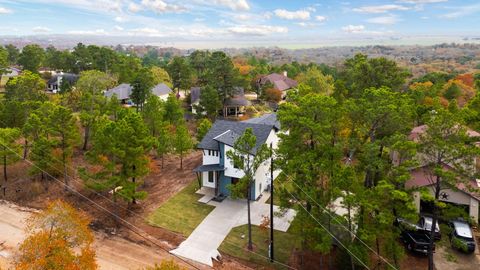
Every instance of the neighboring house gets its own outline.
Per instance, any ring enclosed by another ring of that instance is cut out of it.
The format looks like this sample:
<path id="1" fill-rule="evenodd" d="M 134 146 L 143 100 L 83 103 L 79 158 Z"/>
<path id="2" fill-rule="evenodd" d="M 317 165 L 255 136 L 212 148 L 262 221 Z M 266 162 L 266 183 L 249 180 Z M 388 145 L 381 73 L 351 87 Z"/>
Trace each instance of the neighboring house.
<path id="1" fill-rule="evenodd" d="M 282 91 L 282 97 L 285 97 L 286 95 L 287 90 L 294 88 L 298 85 L 298 82 L 290 78 L 288 78 L 287 73 L 285 70 L 282 76 L 282 74 L 274 73 L 260 77 L 257 81 L 256 83 L 258 88 L 260 88 L 264 86 L 268 83 L 272 84 L 274 88 L 279 90 Z"/>
<path id="2" fill-rule="evenodd" d="M 244 88 L 240 87 L 234 87 L 233 95 L 225 100 L 223 106 L 222 115 L 225 117 L 229 116 L 233 116 L 237 117 L 245 113 L 245 107 L 250 105 L 252 103 L 245 98 Z M 191 99 L 190 101 L 193 115 L 197 113 L 196 108 L 199 104 L 200 100 L 201 88 L 199 87 L 191 87 L 190 92 Z"/>
<path id="3" fill-rule="evenodd" d="M 201 88 L 199 87 L 191 87 L 190 92 L 190 98 L 191 110 L 193 114 L 196 114 L 196 106 L 198 106 L 199 105 Z"/>
<path id="4" fill-rule="evenodd" d="M 48 80 L 47 85 L 47 89 L 52 92 L 55 93 L 60 92 L 62 91 L 61 86 L 62 88 L 62 84 L 67 83 L 71 86 L 75 84 L 79 77 L 79 75 L 70 73 L 65 73 L 61 72 L 54 75 Z"/>
<path id="5" fill-rule="evenodd" d="M 21 72 L 21 70 L 17 68 L 13 67 L 10 67 L 6 69 L 6 73 L 1 76 L 5 77 L 9 77 L 7 78 L 15 77 L 19 76 Z"/>
<path id="6" fill-rule="evenodd" d="M 480 194 L 480 181 L 476 179 L 470 179 L 469 183 L 458 182 L 455 187 L 444 186 L 440 192 L 440 201 L 454 204 L 463 207 L 472 218 L 478 222 L 480 214 L 479 212 Z M 423 161 L 424 157 L 422 153 L 417 153 L 417 159 L 421 162 L 419 166 L 410 170 L 411 178 L 405 184 L 406 189 L 424 187 L 428 189 L 433 197 L 435 190 L 434 186 L 435 182 L 435 177 Z M 416 207 L 419 212 L 427 212 L 431 211 L 431 204 L 421 199 L 420 192 L 416 191 L 413 194 Z M 427 129 L 426 124 L 413 128 L 408 138 L 418 143 L 421 136 Z M 480 133 L 470 129 L 467 129 L 467 134 L 471 137 L 480 137 Z M 475 163 L 476 168 L 479 168 L 479 163 L 480 159 L 476 158 Z M 447 170 L 452 169 L 447 163 L 442 166 Z"/>
<path id="7" fill-rule="evenodd" d="M 105 97 L 110 98 L 115 95 L 117 99 L 119 99 L 122 105 L 123 104 L 131 104 L 130 97 L 130 96 L 132 92 L 132 88 L 131 84 L 123 83 L 113 88 L 107 90 L 104 94 Z"/>
<path id="8" fill-rule="evenodd" d="M 130 97 L 132 93 L 133 88 L 130 84 L 124 83 L 121 84 L 113 88 L 109 89 L 105 91 L 104 96 L 108 98 L 112 97 L 114 95 L 120 100 L 122 104 L 132 104 Z M 166 101 L 169 95 L 169 94 L 173 92 L 168 86 L 163 83 L 160 83 L 153 87 L 151 91 L 154 95 L 158 96 L 161 100 Z"/>
<path id="9" fill-rule="evenodd" d="M 223 115 L 224 117 L 233 116 L 238 117 L 239 115 L 243 115 L 245 112 L 245 107 L 251 105 L 250 101 L 246 99 L 244 92 L 244 88 L 242 87 L 234 87 L 233 96 L 228 98 L 224 101 Z"/>
<path id="10" fill-rule="evenodd" d="M 156 95 L 157 96 L 162 100 L 165 101 L 167 100 L 169 95 L 173 92 L 172 89 L 165 84 L 163 83 L 159 83 L 161 84 L 158 84 L 152 88 L 152 94 Z"/>
<path id="11" fill-rule="evenodd" d="M 223 198 L 230 195 L 229 185 L 237 183 L 244 174 L 240 169 L 234 167 L 233 161 L 227 157 L 227 152 L 233 149 L 234 143 L 244 132 L 248 128 L 252 128 L 253 132 L 257 139 L 256 145 L 249 158 L 253 158 L 260 146 L 264 144 L 271 145 L 273 149 L 277 148 L 279 139 L 277 135 L 280 127 L 275 114 L 271 114 L 241 122 L 221 120 L 217 120 L 199 144 L 198 148 L 202 150 L 203 154 L 203 158 L 202 165 L 193 170 L 196 172 L 202 187 L 214 189 L 215 198 Z M 268 190 L 270 183 L 270 161 L 268 160 L 259 167 L 254 176 L 254 182 L 251 187 L 251 200 L 257 200 L 265 190 Z M 278 170 L 274 174 L 274 178 L 279 174 Z"/>

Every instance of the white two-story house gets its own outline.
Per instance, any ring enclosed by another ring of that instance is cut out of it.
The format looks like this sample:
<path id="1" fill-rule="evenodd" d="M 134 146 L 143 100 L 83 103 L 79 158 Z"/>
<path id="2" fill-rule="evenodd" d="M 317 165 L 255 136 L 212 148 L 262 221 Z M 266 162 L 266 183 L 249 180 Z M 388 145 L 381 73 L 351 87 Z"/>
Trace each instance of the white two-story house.
<path id="1" fill-rule="evenodd" d="M 202 150 L 203 154 L 202 165 L 198 167 L 194 170 L 198 176 L 202 186 L 214 189 L 215 197 L 220 198 L 231 195 L 228 185 L 237 183 L 244 175 L 243 171 L 235 168 L 232 160 L 227 157 L 227 152 L 233 149 L 234 143 L 244 132 L 247 128 L 251 128 L 257 139 L 252 155 L 255 155 L 256 150 L 262 145 L 272 146 L 273 150 L 277 148 L 279 139 L 277 135 L 280 129 L 280 126 L 275 114 L 267 114 L 261 117 L 240 122 L 234 121 L 217 120 L 199 144 L 198 148 Z M 267 160 L 255 171 L 254 182 L 251 187 L 251 199 L 255 200 L 259 198 L 263 191 L 268 190 L 270 183 L 270 160 Z M 278 174 L 280 171 L 274 171 L 274 180 Z"/>

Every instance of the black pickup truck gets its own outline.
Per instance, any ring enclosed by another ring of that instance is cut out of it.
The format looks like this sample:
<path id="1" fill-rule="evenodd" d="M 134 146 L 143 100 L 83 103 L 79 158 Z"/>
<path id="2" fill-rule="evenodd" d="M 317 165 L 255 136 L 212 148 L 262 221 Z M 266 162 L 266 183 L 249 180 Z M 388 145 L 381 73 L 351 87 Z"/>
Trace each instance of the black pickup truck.
<path id="1" fill-rule="evenodd" d="M 430 240 L 430 238 L 426 233 L 408 230 L 404 230 L 401 234 L 401 238 L 408 250 L 425 254 L 429 253 L 428 252 L 428 248 Z M 433 250 L 435 250 L 435 243 L 433 246 Z"/>

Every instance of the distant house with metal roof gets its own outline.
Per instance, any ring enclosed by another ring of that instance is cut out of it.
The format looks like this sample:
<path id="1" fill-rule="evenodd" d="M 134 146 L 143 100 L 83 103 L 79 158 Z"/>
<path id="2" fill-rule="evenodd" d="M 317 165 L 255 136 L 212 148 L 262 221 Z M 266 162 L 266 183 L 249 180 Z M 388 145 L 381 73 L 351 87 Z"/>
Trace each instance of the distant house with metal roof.
<path id="1" fill-rule="evenodd" d="M 283 98 L 286 94 L 286 91 L 293 88 L 297 87 L 298 83 L 298 82 L 292 79 L 287 76 L 287 72 L 284 72 L 284 74 L 273 73 L 268 75 L 263 76 L 258 79 L 256 83 L 258 88 L 260 88 L 264 86 L 269 83 L 272 84 L 273 88 L 277 89 L 283 92 L 282 93 Z"/>
<path id="2" fill-rule="evenodd" d="M 71 73 L 65 73 L 61 72 L 54 75 L 48 80 L 47 85 L 47 90 L 48 90 L 54 93 L 61 92 L 62 90 L 61 88 L 66 86 L 67 84 L 71 87 L 74 85 L 79 78 L 79 75 Z"/>
<path id="3" fill-rule="evenodd" d="M 112 97 L 114 94 L 120 100 L 122 104 L 131 104 L 130 96 L 131 96 L 133 89 L 132 85 L 125 83 L 123 83 L 113 88 L 109 89 L 105 91 L 104 96 L 108 98 Z M 152 93 L 153 94 L 157 96 L 162 100 L 166 101 L 168 97 L 173 91 L 168 86 L 163 83 L 161 83 L 156 85 L 151 89 Z"/>
<path id="4" fill-rule="evenodd" d="M 197 173 L 199 181 L 204 189 L 209 189 L 213 190 L 214 198 L 223 198 L 230 195 L 229 185 L 238 183 L 239 179 L 245 176 L 243 172 L 234 166 L 233 161 L 227 156 L 227 152 L 232 150 L 237 139 L 244 133 L 247 128 L 251 128 L 257 139 L 256 144 L 249 158 L 253 158 L 256 154 L 257 150 L 264 144 L 270 145 L 276 150 L 279 139 L 277 135 L 280 126 L 276 119 L 276 115 L 272 114 L 242 122 L 235 121 L 217 120 L 212 126 L 200 143 L 198 144 L 198 148 L 202 150 L 203 154 L 202 165 L 198 167 L 193 171 Z M 255 200 L 259 198 L 265 190 L 267 190 L 270 184 L 270 177 L 269 173 L 270 163 L 267 161 L 259 167 L 254 176 L 254 182 L 251 187 L 251 199 Z M 279 174 L 278 170 L 274 174 L 274 178 Z"/>

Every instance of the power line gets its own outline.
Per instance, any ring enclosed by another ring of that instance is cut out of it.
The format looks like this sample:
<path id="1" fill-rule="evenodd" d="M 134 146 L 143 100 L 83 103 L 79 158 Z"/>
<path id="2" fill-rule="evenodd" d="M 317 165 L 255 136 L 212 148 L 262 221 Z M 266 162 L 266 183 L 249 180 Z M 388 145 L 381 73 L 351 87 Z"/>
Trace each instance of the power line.
<path id="1" fill-rule="evenodd" d="M 325 212 L 343 228 L 349 232 L 353 235 L 364 245 L 372 252 L 391 267 L 394 269 L 398 269 L 397 268 L 380 255 L 374 250 L 369 246 L 359 237 L 351 230 L 344 225 L 333 215 L 325 208 L 315 200 L 297 184 L 294 179 L 290 176 L 283 172 L 282 173 L 288 178 L 309 198 L 318 206 Z"/>
<path id="2" fill-rule="evenodd" d="M 124 210 L 142 219 L 143 217 L 129 209 L 117 204 L 111 199 L 95 191 L 92 191 L 97 195 L 111 202 L 114 206 L 119 207 Z M 253 254 L 266 259 L 270 261 L 270 258 L 260 254 L 247 249 L 246 251 Z M 274 260 L 273 262 L 277 264 L 281 265 L 290 269 L 296 269 L 281 262 Z M 27 159 L 25 159 L 28 163 L 36 167 L 48 175 L 53 178 L 50 174 L 37 166 L 31 162 Z M 225 239 L 224 241 L 240 249 L 244 249 L 241 247 L 236 245 Z M 55 178 L 54 179 L 58 181 L 72 191 L 73 189 L 64 183 L 59 180 Z M 99 181 L 90 176 L 85 175 L 96 183 L 100 183 Z M 83 183 L 74 177 L 70 177 L 70 179 L 79 183 Z M 58 172 L 63 173 L 60 169 L 53 166 L 50 167 L 54 169 Z M 74 171 L 73 166 L 66 165 L 70 170 Z M 55 157 L 51 157 L 52 159 L 60 162 L 61 160 Z M 163 213 L 158 213 L 167 217 L 172 218 L 172 216 L 167 215 Z M 129 199 L 128 197 L 119 193 L 119 195 L 124 198 Z M 189 224 L 183 223 L 181 224 L 186 225 L 190 228 Z M 21 157 L 18 153 L 14 153 L 17 155 Z M 114 214 L 115 218 L 119 216 Z M 9 149 L 10 152 L 14 150 Z M 92 200 L 87 198 L 90 202 Z M 83 194 L 82 197 L 86 198 Z M 76 192 L 80 194 L 77 190 Z"/>
<path id="3" fill-rule="evenodd" d="M 290 196 L 298 202 L 297 204 L 301 206 L 305 211 L 307 213 L 332 237 L 334 239 L 349 253 L 366 268 L 369 269 L 371 269 L 361 260 L 352 252 L 332 233 L 322 224 L 318 221 L 318 219 L 311 214 L 300 202 L 288 189 L 284 189 L 290 194 Z"/>
<path id="4" fill-rule="evenodd" d="M 144 233 L 144 231 L 136 226 L 108 210 L 94 201 L 64 183 L 60 180 L 50 174 L 33 163 L 29 159 L 25 159 L 26 162 L 47 174 L 50 177 L 66 187 L 66 188 L 75 193 L 80 197 L 92 203 L 99 209 L 111 215 L 127 224 L 132 227 Z M 131 228 L 125 227 L 144 239 L 150 242 L 161 249 L 165 251 L 172 256 L 177 258 L 196 269 L 200 270 L 201 269 L 191 263 L 180 257 L 176 255 L 171 253 L 160 245 L 154 241 L 149 238 L 152 237 L 148 234 L 145 234 L 151 237 L 147 237 L 136 231 Z M 0 142 L 2 146 L 21 158 L 23 157 L 17 153 L 12 149 L 6 145 Z"/>

